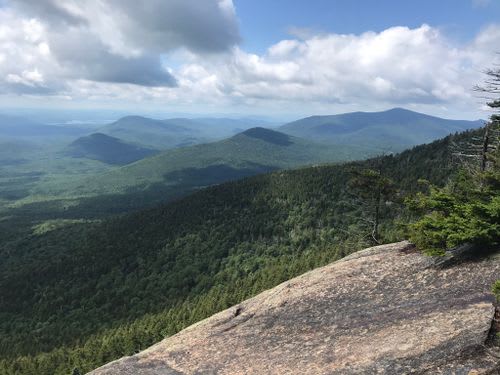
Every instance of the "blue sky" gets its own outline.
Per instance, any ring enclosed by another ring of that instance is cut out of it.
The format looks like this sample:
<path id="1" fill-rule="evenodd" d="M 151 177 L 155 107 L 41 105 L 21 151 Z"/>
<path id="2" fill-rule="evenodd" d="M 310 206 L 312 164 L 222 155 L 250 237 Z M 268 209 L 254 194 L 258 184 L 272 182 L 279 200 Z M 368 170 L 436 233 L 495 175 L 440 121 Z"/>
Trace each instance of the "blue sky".
<path id="1" fill-rule="evenodd" d="M 376 0 L 150 0 L 143 2 L 132 0 L 0 0 L 0 108 L 59 108 L 128 110 L 132 107 L 136 112 L 251 115 L 285 118 L 363 110 L 372 111 L 401 107 L 451 118 L 487 118 L 483 101 L 471 88 L 484 79 L 481 72 L 498 62 L 497 52 L 500 45 L 500 0 L 434 0 L 410 1 Z"/>
<path id="2" fill-rule="evenodd" d="M 302 28 L 317 32 L 348 34 L 358 34 L 368 31 L 381 31 L 392 26 L 407 26 L 412 28 L 427 24 L 440 28 L 451 38 L 463 40 L 471 38 L 487 25 L 500 22 L 500 0 L 427 0 L 411 1 L 405 0 L 282 0 L 235 0 L 235 6 L 240 20 L 244 47 L 253 52 L 262 53 L 270 45 L 282 39 L 290 38 L 290 28 Z"/>

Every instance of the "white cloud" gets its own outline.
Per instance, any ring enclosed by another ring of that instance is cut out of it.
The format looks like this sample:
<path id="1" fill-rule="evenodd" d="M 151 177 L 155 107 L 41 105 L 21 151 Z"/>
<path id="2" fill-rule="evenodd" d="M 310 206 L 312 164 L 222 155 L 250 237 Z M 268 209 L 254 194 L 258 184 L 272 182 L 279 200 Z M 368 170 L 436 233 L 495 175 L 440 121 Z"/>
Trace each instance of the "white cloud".
<path id="1" fill-rule="evenodd" d="M 33 87 L 44 82 L 43 75 L 36 69 L 32 71 L 23 71 L 20 76 L 16 74 L 8 74 L 6 78 L 6 82 L 17 84 L 21 84 Z"/>
<path id="2" fill-rule="evenodd" d="M 154 103 L 172 108 L 218 108 L 222 110 L 274 111 L 331 112 L 356 109 L 374 110 L 395 106 L 404 106 L 416 109 L 434 108 L 439 111 L 458 112 L 473 112 L 480 107 L 480 100 L 474 97 L 472 87 L 483 79 L 480 72 L 491 66 L 500 41 L 500 25 L 491 25 L 467 43 L 452 42 L 436 28 L 426 25 L 415 28 L 392 27 L 380 32 L 367 32 L 357 35 L 304 32 L 298 37 L 276 42 L 262 55 L 248 53 L 236 45 L 239 39 L 235 9 L 231 0 L 211 0 L 203 9 L 196 0 L 151 0 L 154 6 L 144 8 L 140 2 L 129 0 L 87 1 L 19 0 L 18 6 L 0 9 L 0 93 L 6 95 L 27 94 L 56 95 L 81 101 L 113 102 L 119 105 L 131 102 Z M 194 18 L 201 22 L 184 22 Z M 174 68 L 167 66 L 175 60 Z"/>
<path id="3" fill-rule="evenodd" d="M 189 95 L 196 95 L 195 82 L 203 79 L 203 74 L 216 78 L 210 82 L 212 87 L 240 103 L 245 100 L 249 103 L 275 101 L 287 102 L 289 107 L 294 107 L 294 103 L 300 102 L 304 105 L 340 103 L 362 106 L 407 105 L 451 104 L 452 108 L 459 106 L 465 107 L 475 101 L 472 90 L 473 85 L 481 80 L 481 70 L 491 65 L 495 48 L 500 42 L 500 27 L 493 26 L 483 32 L 467 45 L 453 45 L 437 29 L 423 24 L 420 28 L 393 27 L 379 33 L 369 32 L 359 35 L 322 34 L 302 40 L 283 40 L 270 47 L 265 55 L 259 56 L 235 48 L 231 55 L 218 60 L 195 59 L 177 73 L 181 79 L 181 88 L 190 87 Z M 196 71 L 197 75 L 193 77 L 188 73 Z M 201 89 L 206 95 L 206 86 Z"/>
<path id="4" fill-rule="evenodd" d="M 29 20 L 23 21 L 23 30 L 25 38 L 25 40 L 29 42 L 34 43 L 38 41 L 42 38 L 43 32 L 44 32 L 42 24 L 39 21 L 35 19 L 31 19 Z"/>
<path id="5" fill-rule="evenodd" d="M 238 42 L 240 38 L 235 11 L 232 0 L 205 0 L 201 2 L 197 0 L 149 0 L 145 3 L 135 0 L 88 0 L 84 1 L 74 0 L 16 0 L 13 4 L 24 13 L 40 19 L 59 31 L 71 28 L 77 28 L 100 39 L 111 51 L 128 57 L 136 56 L 142 52 L 151 53 L 164 53 L 180 47 L 185 47 L 198 52 L 220 52 L 226 50 Z"/>
<path id="6" fill-rule="evenodd" d="M 38 44 L 38 50 L 41 55 L 47 57 L 49 54 L 50 56 L 50 49 L 49 45 L 45 42 L 42 42 Z"/>
<path id="7" fill-rule="evenodd" d="M 50 49 L 45 37 L 45 30 L 42 24 L 36 20 L 30 18 L 26 19 L 21 17 L 10 9 L 0 9 L 0 53 L 2 57 L 0 63 L 0 93 L 9 94 L 32 93 L 45 94 L 52 90 L 48 87 L 53 84 L 54 90 L 62 85 L 58 78 L 53 77 L 47 81 L 45 77 L 57 68 L 57 64 L 49 59 Z"/>
<path id="8" fill-rule="evenodd" d="M 16 83 L 19 87 L 0 84 L 0 91 L 12 89 L 16 92 L 22 91 L 21 86 L 28 83 L 21 72 L 36 70 L 48 78 L 45 82 L 47 91 L 67 87 L 72 80 L 84 79 L 98 82 L 127 83 L 143 86 L 176 86 L 176 80 L 162 61 L 162 55 L 180 48 L 186 48 L 198 54 L 217 53 L 229 50 L 239 39 L 238 26 L 232 0 L 208 0 L 201 3 L 196 0 L 149 0 L 147 6 L 134 0 L 90 0 L 86 1 L 68 0 L 17 0 L 8 2 L 6 7 L 0 8 L 0 53 L 12 62 L 0 66 L 0 76 L 9 77 L 8 84 Z M 24 79 L 12 79 L 17 76 Z"/>

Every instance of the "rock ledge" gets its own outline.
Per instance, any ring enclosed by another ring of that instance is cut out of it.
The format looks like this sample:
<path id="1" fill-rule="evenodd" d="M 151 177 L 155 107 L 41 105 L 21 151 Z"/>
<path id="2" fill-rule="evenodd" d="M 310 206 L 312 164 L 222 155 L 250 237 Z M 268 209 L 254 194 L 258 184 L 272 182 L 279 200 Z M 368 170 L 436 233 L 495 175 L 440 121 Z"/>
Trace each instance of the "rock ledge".
<path id="1" fill-rule="evenodd" d="M 271 374 L 498 374 L 498 348 L 485 348 L 495 311 L 494 300 L 490 288 L 495 279 L 500 278 L 500 256 L 492 257 L 475 262 L 469 261 L 444 269 L 429 268 L 429 258 L 411 250 L 408 241 L 367 249 L 293 279 L 194 325 L 134 356 L 120 359 L 93 371 L 91 375 Z"/>

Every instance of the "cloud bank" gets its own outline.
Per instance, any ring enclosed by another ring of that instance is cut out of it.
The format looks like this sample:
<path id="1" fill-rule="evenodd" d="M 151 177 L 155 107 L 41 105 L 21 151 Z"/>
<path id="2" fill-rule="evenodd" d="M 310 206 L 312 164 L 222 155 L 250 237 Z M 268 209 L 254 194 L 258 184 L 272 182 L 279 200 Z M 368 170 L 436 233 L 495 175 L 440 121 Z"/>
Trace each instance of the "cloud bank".
<path id="1" fill-rule="evenodd" d="M 198 54 L 219 53 L 229 49 L 239 41 L 238 27 L 232 3 L 225 0 L 200 2 L 195 0 L 151 0 L 146 3 L 130 0 L 88 1 L 64 0 L 16 0 L 0 11 L 0 72 L 4 78 L 3 91 L 12 90 L 19 92 L 48 92 L 61 90 L 62 86 L 70 86 L 68 81 L 80 79 L 98 82 L 125 83 L 143 86 L 176 86 L 177 82 L 162 61 L 162 55 L 178 48 L 184 48 Z"/>
<path id="2" fill-rule="evenodd" d="M 180 86 L 200 100 L 210 92 L 212 97 L 255 105 L 274 103 L 283 107 L 311 106 L 317 110 L 340 107 L 376 109 L 394 106 L 408 106 L 421 109 L 430 106 L 472 112 L 481 106 L 472 87 L 483 80 L 482 71 L 491 65 L 495 58 L 495 52 L 500 44 L 500 26 L 489 26 L 467 43 L 461 45 L 451 41 L 437 29 L 426 24 L 418 28 L 392 27 L 378 33 L 368 32 L 358 35 L 325 34 L 281 41 L 269 47 L 266 53 L 260 56 L 235 48 L 231 54 L 209 61 L 195 57 L 177 72 Z"/>
<path id="3" fill-rule="evenodd" d="M 416 28 L 392 27 L 380 32 L 366 32 L 358 35 L 305 33 L 294 33 L 290 39 L 277 42 L 260 55 L 247 52 L 241 47 L 237 15 L 231 0 L 151 0 L 146 3 L 130 0 L 36 0 L 18 0 L 0 8 L 0 93 L 5 96 L 28 95 L 63 97 L 68 100 L 109 101 L 117 103 L 144 102 L 176 106 L 212 108 L 260 108 L 266 111 L 280 111 L 299 107 L 318 112 L 333 112 L 335 108 L 360 108 L 373 109 L 401 106 L 420 108 L 431 106 L 463 112 L 480 106 L 471 88 L 482 80 L 481 72 L 492 65 L 500 40 L 500 25 L 490 25 L 469 41 L 460 43 L 450 40 L 437 28 L 425 24 Z"/>

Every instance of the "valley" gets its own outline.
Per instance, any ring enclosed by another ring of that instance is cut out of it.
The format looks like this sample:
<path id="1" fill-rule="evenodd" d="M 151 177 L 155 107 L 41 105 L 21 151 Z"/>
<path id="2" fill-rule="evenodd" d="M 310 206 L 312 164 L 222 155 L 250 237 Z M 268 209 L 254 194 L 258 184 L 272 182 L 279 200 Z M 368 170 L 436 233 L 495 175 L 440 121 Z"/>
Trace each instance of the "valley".
<path id="1" fill-rule="evenodd" d="M 0 0 L 0 375 L 485 375 L 500 374 L 500 54 L 500 0 L 471 0 L 402 2 L 394 0 L 375 1 L 153 0 Z"/>
<path id="2" fill-rule="evenodd" d="M 344 164 L 319 166 L 286 171 L 278 171 L 206 188 L 179 200 L 149 209 L 102 221 L 67 221 L 61 226 L 55 225 L 47 231 L 29 232 L 4 239 L 0 248 L 2 258 L 0 291 L 3 298 L 2 322 L 10 322 L 0 327 L 3 332 L 12 334 L 2 336 L 0 347 L 5 359 L 0 364 L 9 373 L 14 366 L 21 366 L 23 373 L 33 373 L 43 368 L 46 373 L 63 374 L 66 369 L 77 366 L 87 371 L 117 357 L 140 350 L 196 321 L 310 269 L 340 258 L 370 244 L 370 227 L 363 219 L 368 212 L 360 198 L 352 195 L 347 187 L 354 171 L 383 165 L 398 191 L 393 203 L 382 210 L 380 232 L 384 242 L 404 239 L 404 232 L 397 223 L 409 220 L 401 204 L 401 197 L 419 190 L 418 180 L 423 178 L 437 185 L 443 184 L 454 171 L 449 145 L 470 138 L 475 133 L 463 133 L 395 155 Z M 259 143 L 264 135 L 275 143 L 287 143 L 291 140 L 277 132 L 252 130 L 249 136 Z M 10 225 L 8 220 L 0 222 L 3 227 Z"/>
<path id="3" fill-rule="evenodd" d="M 332 162 L 342 162 L 386 154 L 433 140 L 455 131 L 476 128 L 483 122 L 454 121 L 439 119 L 409 111 L 395 110 L 385 112 L 319 117 L 314 119 L 335 129 L 333 137 L 314 135 L 308 118 L 285 125 L 277 130 L 256 127 L 231 135 L 256 123 L 250 120 L 210 119 L 176 119 L 160 121 L 136 116 L 128 116 L 103 127 L 95 126 L 89 134 L 69 141 L 64 131 L 60 137 L 53 137 L 50 144 L 28 134 L 5 141 L 0 167 L 0 209 L 10 216 L 14 211 L 21 212 L 24 206 L 40 211 L 55 210 L 53 215 L 72 216 L 66 212 L 69 207 L 81 206 L 81 212 L 89 211 L 84 217 L 93 217 L 138 209 L 179 197 L 202 187 L 268 171 Z M 424 120 L 428 122 L 429 131 L 423 135 L 421 125 Z M 373 142 L 373 130 L 384 143 Z M 358 129 L 360 123 L 374 125 L 368 128 Z M 300 137 L 294 136 L 297 127 L 303 129 Z M 415 132 L 403 130 L 409 126 L 415 126 Z M 200 136 L 212 132 L 212 138 Z M 398 123 L 398 116 L 402 116 L 405 121 Z M 214 138 L 228 137 L 215 142 Z M 147 139 L 155 139 L 157 143 L 152 143 Z"/>

